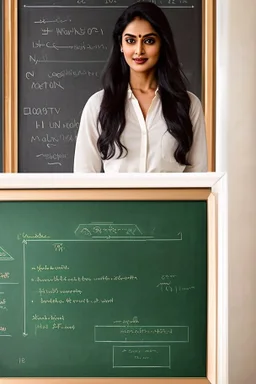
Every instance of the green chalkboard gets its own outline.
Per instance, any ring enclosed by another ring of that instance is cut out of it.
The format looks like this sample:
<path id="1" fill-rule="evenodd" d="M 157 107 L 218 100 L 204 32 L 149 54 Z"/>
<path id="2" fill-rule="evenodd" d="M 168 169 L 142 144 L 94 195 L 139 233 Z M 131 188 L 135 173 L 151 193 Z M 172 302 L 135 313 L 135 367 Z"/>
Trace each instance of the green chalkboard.
<path id="1" fill-rule="evenodd" d="M 171 377 L 206 376 L 207 288 L 207 207 L 205 201 L 71 201 L 0 202 L 0 376 L 5 377 L 66 377 Z"/>

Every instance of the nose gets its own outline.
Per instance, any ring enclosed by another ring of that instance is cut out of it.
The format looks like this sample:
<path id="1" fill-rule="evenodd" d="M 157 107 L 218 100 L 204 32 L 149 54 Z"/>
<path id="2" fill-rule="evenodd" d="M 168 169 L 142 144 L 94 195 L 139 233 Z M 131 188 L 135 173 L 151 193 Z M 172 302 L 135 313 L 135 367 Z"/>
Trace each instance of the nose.
<path id="1" fill-rule="evenodd" d="M 143 43 L 142 39 L 139 39 L 137 42 L 136 47 L 135 54 L 137 54 L 137 56 L 140 56 L 145 53 L 144 50 Z"/>

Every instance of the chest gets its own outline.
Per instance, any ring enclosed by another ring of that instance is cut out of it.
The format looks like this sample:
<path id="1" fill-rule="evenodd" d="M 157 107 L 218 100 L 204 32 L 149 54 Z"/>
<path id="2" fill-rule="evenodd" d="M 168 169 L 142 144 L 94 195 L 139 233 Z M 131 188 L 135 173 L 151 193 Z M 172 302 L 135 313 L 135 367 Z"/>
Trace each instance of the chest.
<path id="1" fill-rule="evenodd" d="M 155 96 L 155 93 L 153 92 L 148 93 L 150 94 L 145 94 L 138 92 L 135 91 L 133 92 L 137 100 L 143 115 L 143 116 L 145 120 L 147 115 L 153 100 Z"/>

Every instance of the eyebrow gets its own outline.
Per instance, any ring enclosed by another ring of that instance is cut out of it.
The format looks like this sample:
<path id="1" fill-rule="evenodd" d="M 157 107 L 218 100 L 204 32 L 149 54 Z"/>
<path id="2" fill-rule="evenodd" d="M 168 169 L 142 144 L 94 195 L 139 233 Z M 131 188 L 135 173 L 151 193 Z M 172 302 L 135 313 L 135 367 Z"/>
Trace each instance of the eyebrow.
<path id="1" fill-rule="evenodd" d="M 152 33 L 145 34 L 145 35 L 141 37 L 145 38 L 143 37 L 154 36 L 158 36 L 156 33 L 152 32 Z M 127 36 L 136 38 L 138 36 L 128 33 L 127 33 L 123 36 Z"/>

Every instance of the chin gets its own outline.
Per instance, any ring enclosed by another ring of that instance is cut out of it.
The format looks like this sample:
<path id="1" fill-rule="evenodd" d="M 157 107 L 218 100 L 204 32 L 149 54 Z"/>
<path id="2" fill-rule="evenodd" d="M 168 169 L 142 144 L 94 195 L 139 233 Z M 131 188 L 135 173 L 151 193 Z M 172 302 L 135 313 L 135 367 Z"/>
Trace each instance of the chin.
<path id="1" fill-rule="evenodd" d="M 146 67 L 145 65 L 145 68 L 142 64 L 142 66 L 138 66 L 134 67 L 135 66 L 130 66 L 130 69 L 137 73 L 149 72 L 155 69 L 153 68 L 155 67 Z"/>

